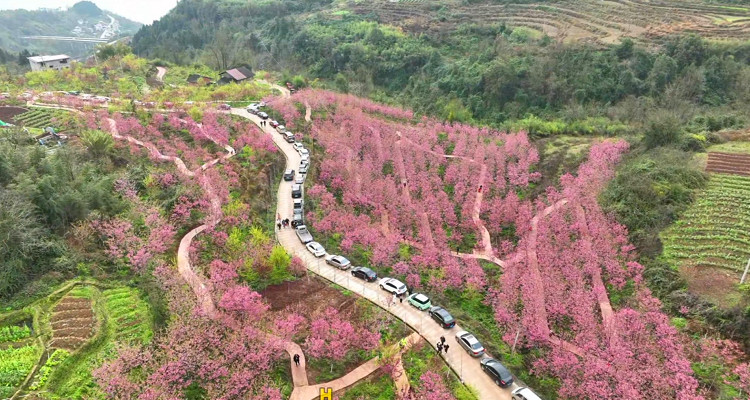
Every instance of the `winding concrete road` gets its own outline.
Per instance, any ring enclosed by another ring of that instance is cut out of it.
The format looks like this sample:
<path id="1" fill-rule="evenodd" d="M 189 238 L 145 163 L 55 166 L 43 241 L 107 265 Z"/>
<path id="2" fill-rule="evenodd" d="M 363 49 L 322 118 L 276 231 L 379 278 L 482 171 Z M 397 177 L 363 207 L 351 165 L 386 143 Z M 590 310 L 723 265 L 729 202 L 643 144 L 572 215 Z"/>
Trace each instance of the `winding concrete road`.
<path id="1" fill-rule="evenodd" d="M 277 231 L 277 237 L 280 243 L 289 253 L 302 259 L 309 270 L 371 301 L 400 319 L 412 328 L 429 343 L 434 344 L 438 342 L 441 336 L 445 336 L 451 346 L 449 353 L 442 355 L 447 363 L 466 384 L 476 389 L 481 400 L 511 400 L 510 390 L 517 387 L 514 383 L 511 389 L 503 389 L 497 386 L 489 376 L 482 371 L 478 360 L 468 355 L 455 341 L 454 334 L 462 329 L 458 324 L 451 330 L 444 329 L 431 319 L 428 314 L 406 304 L 389 305 L 392 296 L 378 287 L 376 283 L 367 283 L 351 276 L 350 272 L 344 272 L 326 264 L 323 259 L 314 257 L 298 239 L 293 229 L 288 228 Z M 286 157 L 286 169 L 299 170 L 300 156 L 291 144 L 287 143 L 272 127 L 260 127 L 260 118 L 249 113 L 245 109 L 233 108 L 231 113 L 251 120 L 273 138 L 274 142 Z M 292 218 L 291 182 L 282 181 L 279 186 L 277 197 L 277 214 L 284 218 Z"/>

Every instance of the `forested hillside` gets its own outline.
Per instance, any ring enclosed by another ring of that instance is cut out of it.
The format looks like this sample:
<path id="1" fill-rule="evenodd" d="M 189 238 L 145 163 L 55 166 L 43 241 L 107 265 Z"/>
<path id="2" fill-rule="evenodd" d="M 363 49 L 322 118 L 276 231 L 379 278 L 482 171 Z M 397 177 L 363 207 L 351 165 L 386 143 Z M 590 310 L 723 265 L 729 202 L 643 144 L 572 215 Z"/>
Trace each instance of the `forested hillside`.
<path id="1" fill-rule="evenodd" d="M 200 60 L 213 62 L 216 53 L 227 54 L 231 64 L 249 62 L 259 69 L 273 69 L 303 74 L 310 79 L 319 78 L 338 90 L 405 104 L 420 112 L 458 120 L 476 120 L 496 126 L 526 127 L 534 133 L 616 134 L 624 129 L 621 123 L 639 129 L 643 123 L 667 113 L 684 124 L 701 114 L 742 114 L 750 92 L 744 78 L 749 72 L 750 45 L 708 42 L 696 36 L 669 36 L 656 47 L 625 38 L 619 44 L 607 47 L 580 43 L 560 43 L 529 28 L 513 28 L 503 23 L 466 22 L 440 33 L 410 34 L 373 20 L 379 19 L 372 14 L 360 15 L 343 10 L 332 12 L 334 4 L 289 1 L 251 2 L 184 0 L 164 19 L 139 31 L 134 38 L 134 48 L 137 54 L 184 63 Z M 543 125 L 535 117 L 558 122 L 554 125 Z"/>
<path id="2" fill-rule="evenodd" d="M 133 35 L 142 25 L 110 12 L 98 8 L 93 2 L 83 1 L 66 10 L 62 9 L 22 10 L 6 10 L 0 11 L 0 48 L 15 52 L 26 50 L 34 53 L 45 54 L 53 54 L 64 53 L 74 56 L 82 54 L 93 48 L 94 43 L 81 43 L 23 39 L 24 36 L 56 36 L 113 39 L 122 36 Z M 114 26 L 112 21 L 112 17 L 116 22 Z"/>

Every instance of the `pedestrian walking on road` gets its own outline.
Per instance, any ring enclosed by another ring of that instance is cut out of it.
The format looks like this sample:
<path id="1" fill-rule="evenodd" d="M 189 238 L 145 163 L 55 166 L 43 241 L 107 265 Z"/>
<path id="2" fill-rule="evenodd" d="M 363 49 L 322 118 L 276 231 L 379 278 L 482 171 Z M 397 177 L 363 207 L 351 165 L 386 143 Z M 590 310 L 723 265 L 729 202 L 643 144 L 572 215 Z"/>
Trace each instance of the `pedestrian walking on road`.
<path id="1" fill-rule="evenodd" d="M 443 344 L 440 342 L 438 342 L 437 345 L 437 350 L 439 354 L 442 352 L 443 348 Z"/>
<path id="2" fill-rule="evenodd" d="M 446 340 L 444 336 L 442 336 L 441 335 L 440 340 L 443 345 L 445 345 L 445 342 Z"/>
<path id="3" fill-rule="evenodd" d="M 281 220 L 278 219 L 277 218 L 276 223 L 278 230 L 281 230 L 282 223 Z"/>
<path id="4" fill-rule="evenodd" d="M 483 188 L 483 185 L 479 185 L 478 192 L 479 193 L 481 193 Z"/>
<path id="5" fill-rule="evenodd" d="M 399 301 L 402 305 L 403 301 L 403 296 L 399 296 Z"/>
<path id="6" fill-rule="evenodd" d="M 300 366 L 300 358 L 299 354 L 295 354 L 293 357 L 294 363 L 295 361 L 296 366 Z"/>
<path id="7" fill-rule="evenodd" d="M 443 347 L 446 354 L 447 354 L 449 346 L 447 343 L 443 346 Z"/>

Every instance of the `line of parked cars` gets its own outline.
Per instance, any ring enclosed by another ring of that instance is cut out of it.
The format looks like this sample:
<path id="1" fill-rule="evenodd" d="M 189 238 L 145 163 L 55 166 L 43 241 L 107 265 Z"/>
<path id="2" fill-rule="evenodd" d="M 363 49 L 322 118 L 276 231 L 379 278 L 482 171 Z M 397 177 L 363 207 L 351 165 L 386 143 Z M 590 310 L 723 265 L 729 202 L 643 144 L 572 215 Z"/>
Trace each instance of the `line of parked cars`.
<path id="1" fill-rule="evenodd" d="M 309 164 L 310 154 L 303 144 L 295 141 L 294 135 L 276 121 L 271 120 L 269 124 L 284 136 L 288 143 L 293 143 L 294 149 L 301 155 L 301 163 L 295 180 L 295 171 L 291 169 L 286 170 L 283 177 L 284 181 L 294 181 L 291 194 L 293 201 L 293 218 L 291 223 L 295 230 L 297 236 L 311 254 L 318 258 L 324 257 L 326 263 L 341 270 L 349 270 L 354 277 L 369 282 L 376 282 L 381 289 L 398 296 L 408 293 L 408 286 L 395 278 L 385 277 L 378 280 L 378 274 L 370 268 L 361 266 L 352 266 L 352 262 L 342 255 L 328 254 L 323 246 L 314 239 L 304 223 L 303 214 L 304 203 L 303 196 L 303 185 Z M 455 340 L 472 357 L 482 357 L 480 361 L 481 369 L 490 376 L 497 385 L 504 388 L 510 387 L 514 381 L 512 374 L 500 361 L 486 355 L 485 349 L 479 340 L 472 334 L 463 330 L 455 333 Z M 444 308 L 432 304 L 431 299 L 424 293 L 410 293 L 407 298 L 407 303 L 421 311 L 426 311 L 432 319 L 445 329 L 453 329 L 456 324 L 455 318 Z M 514 390 L 512 396 L 514 400 L 542 400 L 528 388 L 522 387 Z M 258 107 L 254 107 L 252 112 L 249 106 L 248 111 L 257 115 L 264 119 Z"/>

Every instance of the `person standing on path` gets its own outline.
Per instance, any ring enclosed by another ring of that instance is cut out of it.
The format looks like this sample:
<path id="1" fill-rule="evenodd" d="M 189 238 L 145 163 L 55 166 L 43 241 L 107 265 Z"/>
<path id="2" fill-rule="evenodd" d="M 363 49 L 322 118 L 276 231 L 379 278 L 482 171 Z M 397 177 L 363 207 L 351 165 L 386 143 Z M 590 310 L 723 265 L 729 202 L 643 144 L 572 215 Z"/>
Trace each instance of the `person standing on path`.
<path id="1" fill-rule="evenodd" d="M 445 344 L 443 347 L 446 354 L 447 354 L 449 346 L 448 344 Z"/>
<path id="2" fill-rule="evenodd" d="M 278 230 L 281 230 L 281 226 L 282 224 L 281 220 L 277 219 L 276 222 L 276 223 Z"/>
<path id="3" fill-rule="evenodd" d="M 438 342 L 436 348 L 437 346 L 437 350 L 439 354 L 442 352 L 443 348 L 443 344 L 440 342 Z"/>
<path id="4" fill-rule="evenodd" d="M 397 299 L 397 296 L 394 292 L 392 299 L 392 304 L 395 304 Z"/>
<path id="5" fill-rule="evenodd" d="M 294 363 L 295 361 L 296 366 L 300 366 L 300 358 L 299 354 L 295 354 L 293 357 Z"/>
<path id="6" fill-rule="evenodd" d="M 446 340 L 444 336 L 441 336 L 440 338 L 440 342 L 444 345 L 445 345 L 445 342 Z"/>
<path id="7" fill-rule="evenodd" d="M 401 303 L 402 305 L 403 301 L 403 296 L 399 296 L 399 303 Z"/>

